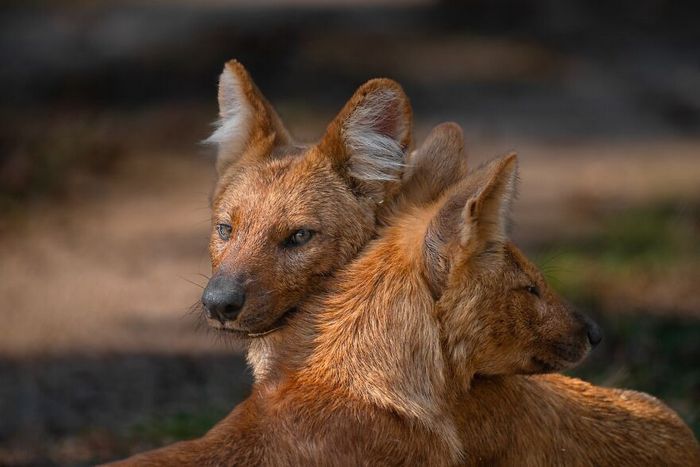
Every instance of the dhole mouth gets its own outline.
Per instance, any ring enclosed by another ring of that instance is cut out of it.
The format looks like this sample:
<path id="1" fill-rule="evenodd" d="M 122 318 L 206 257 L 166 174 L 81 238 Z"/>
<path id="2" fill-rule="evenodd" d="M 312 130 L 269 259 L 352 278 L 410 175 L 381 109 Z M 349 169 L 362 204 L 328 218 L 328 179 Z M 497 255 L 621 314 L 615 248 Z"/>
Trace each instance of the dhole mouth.
<path id="1" fill-rule="evenodd" d="M 225 332 L 236 334 L 242 337 L 255 338 L 259 338 L 274 333 L 285 326 L 289 317 L 293 315 L 297 311 L 297 307 L 291 307 L 284 312 L 279 318 L 272 323 L 269 329 L 256 332 L 251 332 L 247 330 L 225 327 L 216 326 L 215 329 Z"/>
<path id="2" fill-rule="evenodd" d="M 554 372 L 560 369 L 560 365 L 555 365 L 543 359 L 533 356 L 531 359 L 532 363 L 539 367 L 540 371 L 547 373 L 548 372 Z"/>
<path id="3" fill-rule="evenodd" d="M 272 324 L 270 329 L 264 331 L 252 333 L 250 332 L 247 333 L 247 337 L 252 338 L 257 338 L 265 336 L 270 334 L 284 327 L 287 323 L 288 318 L 294 314 L 297 310 L 296 306 L 288 309 Z"/>
<path id="4" fill-rule="evenodd" d="M 559 346 L 555 348 L 556 356 L 554 364 L 550 358 L 543 358 L 536 356 L 531 357 L 531 362 L 540 368 L 542 372 L 556 372 L 575 365 L 579 363 L 586 355 L 587 351 L 581 353 L 572 351 L 569 347 Z"/>

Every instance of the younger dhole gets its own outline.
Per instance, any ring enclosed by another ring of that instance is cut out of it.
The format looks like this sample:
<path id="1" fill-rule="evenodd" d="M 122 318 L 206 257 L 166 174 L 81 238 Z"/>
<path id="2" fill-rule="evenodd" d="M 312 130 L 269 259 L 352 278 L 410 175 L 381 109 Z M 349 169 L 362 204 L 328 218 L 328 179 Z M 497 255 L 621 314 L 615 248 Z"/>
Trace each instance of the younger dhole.
<path id="1" fill-rule="evenodd" d="M 700 466 L 700 448 L 691 431 L 673 411 L 651 396 L 633 391 L 596 387 L 582 381 L 558 375 L 534 376 L 512 376 L 517 373 L 561 370 L 581 357 L 580 341 L 567 339 L 560 321 L 567 316 L 540 274 L 506 238 L 507 209 L 513 196 L 517 161 L 512 157 L 497 162 L 493 170 L 480 171 L 446 196 L 436 215 L 429 221 L 425 238 L 426 276 L 438 301 L 435 312 L 439 324 L 451 391 L 450 411 L 455 417 L 462 444 L 465 464 L 544 466 L 572 465 L 589 466 L 656 466 L 661 465 Z M 593 344 L 601 338 L 591 327 L 588 337 Z"/>

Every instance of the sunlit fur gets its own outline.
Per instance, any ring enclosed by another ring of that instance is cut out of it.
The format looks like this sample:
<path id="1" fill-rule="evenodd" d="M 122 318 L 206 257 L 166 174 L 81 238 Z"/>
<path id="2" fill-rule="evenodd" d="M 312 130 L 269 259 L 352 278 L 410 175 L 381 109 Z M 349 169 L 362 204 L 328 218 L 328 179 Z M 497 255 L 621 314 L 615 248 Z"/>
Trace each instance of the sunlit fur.
<path id="1" fill-rule="evenodd" d="M 203 437 L 139 456 L 126 462 L 137 465 L 476 465 L 698 465 L 698 445 L 690 431 L 671 410 L 650 396 L 630 391 L 600 388 L 560 375 L 521 376 L 512 373 L 532 371 L 530 360 L 508 350 L 513 346 L 526 355 L 539 354 L 540 340 L 517 342 L 524 334 L 492 331 L 486 324 L 509 331 L 509 323 L 537 313 L 550 318 L 527 323 L 531 332 L 547 334 L 547 339 L 583 340 L 579 326 L 584 320 L 568 310 L 541 284 L 543 296 L 525 299 L 509 278 L 542 281 L 500 231 L 505 221 L 488 217 L 506 215 L 501 203 L 510 201 L 515 173 L 515 157 L 500 159 L 475 172 L 436 204 L 398 207 L 390 226 L 331 281 L 328 293 L 307 299 L 285 328 L 261 339 L 270 348 L 269 375 L 256 383 L 250 397 Z M 494 361 L 475 355 L 496 342 L 506 351 Z M 476 332 L 485 336 L 478 342 L 486 348 L 468 347 Z M 578 358 L 570 358 L 566 351 L 559 365 L 573 365 Z M 570 335 L 546 331 L 558 327 L 572 331 Z M 569 323 L 556 324 L 569 312 Z M 456 218 L 447 212 L 457 208 Z"/>
<path id="2" fill-rule="evenodd" d="M 547 465 L 609 465 L 663 463 L 697 464 L 697 445 L 692 434 L 671 410 L 651 397 L 634 392 L 603 389 L 561 376 L 519 376 L 512 373 L 546 371 L 574 365 L 586 352 L 584 320 L 558 301 L 524 257 L 506 239 L 507 212 L 516 179 L 515 157 L 507 157 L 476 171 L 437 201 L 399 193 L 396 204 L 382 212 L 388 224 L 355 260 L 327 280 L 325 291 L 299 297 L 296 311 L 278 331 L 252 340 L 251 363 L 258 369 L 252 395 L 202 438 L 177 444 L 124 461 L 132 465 L 448 465 L 460 464 Z M 360 192 L 378 204 L 375 197 L 390 190 L 369 180 L 353 180 L 327 141 L 345 141 L 342 130 L 316 147 L 335 172 L 343 174 L 353 196 Z M 520 286 L 533 284 L 539 285 L 541 298 L 527 296 Z M 235 165 L 254 167 L 245 154 Z M 529 339 L 527 333 L 547 339 Z M 348 111 L 338 116 L 345 122 Z"/>

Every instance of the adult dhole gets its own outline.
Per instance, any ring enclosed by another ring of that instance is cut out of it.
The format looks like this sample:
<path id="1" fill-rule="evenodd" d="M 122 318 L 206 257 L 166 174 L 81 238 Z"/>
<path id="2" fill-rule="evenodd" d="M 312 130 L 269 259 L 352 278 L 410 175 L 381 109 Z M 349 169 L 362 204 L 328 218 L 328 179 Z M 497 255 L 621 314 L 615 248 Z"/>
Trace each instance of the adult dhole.
<path id="1" fill-rule="evenodd" d="M 399 184 L 411 136 L 411 108 L 400 85 L 388 79 L 371 80 L 359 88 L 328 127 L 318 144 L 304 145 L 293 140 L 275 111 L 258 89 L 243 66 L 235 60 L 225 64 L 219 83 L 219 127 L 208 140 L 218 146 L 217 168 L 218 176 L 212 200 L 212 233 L 209 247 L 213 273 L 202 295 L 203 310 L 211 326 L 228 332 L 235 339 L 244 342 L 280 327 L 305 296 L 319 290 L 325 278 L 357 254 L 360 248 L 375 234 L 378 210 Z"/>

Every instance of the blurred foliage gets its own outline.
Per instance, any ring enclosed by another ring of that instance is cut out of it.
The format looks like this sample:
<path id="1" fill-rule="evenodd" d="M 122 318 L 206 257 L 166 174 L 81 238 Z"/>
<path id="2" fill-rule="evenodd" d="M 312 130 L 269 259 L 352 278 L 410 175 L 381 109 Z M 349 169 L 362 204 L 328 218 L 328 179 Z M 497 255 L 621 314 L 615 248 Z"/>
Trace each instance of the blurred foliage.
<path id="1" fill-rule="evenodd" d="M 585 238 L 579 238 L 548 246 L 546 254 L 539 252 L 538 261 L 548 280 L 567 298 L 580 301 L 602 293 L 603 290 L 639 277 L 664 279 L 664 275 L 683 266 L 697 266 L 700 255 L 700 205 L 667 201 L 650 206 L 638 207 L 607 214 L 598 234 Z"/>
<path id="2" fill-rule="evenodd" d="M 662 400 L 676 410 L 700 437 L 700 368 L 697 363 L 697 357 L 700 353 L 700 322 L 696 320 L 687 320 L 637 313 L 616 315 L 601 315 L 597 320 L 604 330 L 604 341 L 581 366 L 570 373 L 594 384 L 632 389 L 649 393 Z"/>

